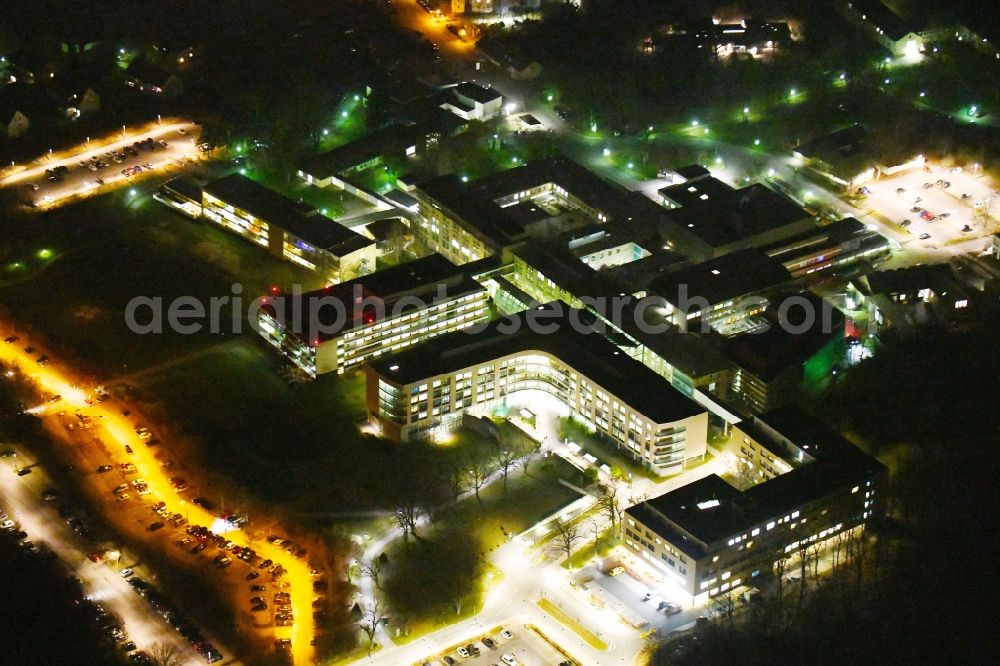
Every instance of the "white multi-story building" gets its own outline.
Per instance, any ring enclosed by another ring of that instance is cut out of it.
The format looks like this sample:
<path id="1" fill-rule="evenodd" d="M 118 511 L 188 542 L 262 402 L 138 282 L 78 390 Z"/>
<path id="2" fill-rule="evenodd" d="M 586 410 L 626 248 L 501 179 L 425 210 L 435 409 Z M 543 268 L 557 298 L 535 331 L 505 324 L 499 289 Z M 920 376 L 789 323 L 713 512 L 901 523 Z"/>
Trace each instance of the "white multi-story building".
<path id="1" fill-rule="evenodd" d="M 660 475 L 680 471 L 686 461 L 703 457 L 707 449 L 708 411 L 672 387 L 666 380 L 626 355 L 598 333 L 588 334 L 571 329 L 574 311 L 559 304 L 547 304 L 493 323 L 479 333 L 449 335 L 409 352 L 368 363 L 368 408 L 371 421 L 385 436 L 395 440 L 406 440 L 436 430 L 447 430 L 459 426 L 464 412 L 487 414 L 499 408 L 524 405 L 531 409 L 533 396 L 547 394 L 563 407 L 564 412 L 610 441 L 634 459 Z"/>
<path id="2" fill-rule="evenodd" d="M 688 603 L 696 604 L 773 575 L 776 562 L 814 556 L 820 545 L 846 538 L 882 511 L 881 495 L 886 481 L 886 469 L 879 462 L 799 410 L 777 410 L 734 426 L 735 458 L 747 468 L 755 485 L 741 492 L 718 476 L 710 476 L 626 509 L 622 526 L 623 544 L 663 580 L 686 594 Z"/>
<path id="3" fill-rule="evenodd" d="M 368 360 L 392 353 L 432 337 L 488 321 L 488 292 L 477 282 L 439 255 L 431 256 L 320 290 L 303 294 L 269 297 L 259 313 L 258 324 L 261 335 L 289 359 L 311 376 L 332 372 L 341 373 Z"/>

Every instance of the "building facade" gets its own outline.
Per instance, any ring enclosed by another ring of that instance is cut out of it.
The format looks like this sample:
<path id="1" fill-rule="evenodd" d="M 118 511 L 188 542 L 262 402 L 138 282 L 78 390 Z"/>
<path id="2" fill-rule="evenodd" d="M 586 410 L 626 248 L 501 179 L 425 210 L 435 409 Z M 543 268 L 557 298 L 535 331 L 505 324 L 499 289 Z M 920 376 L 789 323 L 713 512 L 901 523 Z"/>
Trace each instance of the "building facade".
<path id="1" fill-rule="evenodd" d="M 881 495 L 886 482 L 886 470 L 881 464 L 800 411 L 781 410 L 735 425 L 734 434 L 740 450 L 734 455 L 748 467 L 756 485 L 742 492 L 714 474 L 626 510 L 621 532 L 625 547 L 671 585 L 680 588 L 692 605 L 751 584 L 755 579 L 772 575 L 795 558 L 813 557 L 822 546 L 857 536 L 855 531 L 879 515 L 882 509 Z"/>
<path id="2" fill-rule="evenodd" d="M 502 323 L 477 334 L 450 336 L 414 352 L 369 363 L 367 388 L 369 417 L 382 434 L 394 440 L 408 440 L 436 430 L 445 431 L 459 426 L 463 412 L 486 414 L 515 400 L 519 393 L 543 392 L 565 407 L 567 414 L 658 474 L 679 472 L 685 462 L 705 455 L 708 431 L 708 411 L 675 391 L 670 385 L 599 336 L 581 336 L 564 329 L 546 336 L 524 329 L 504 335 Z M 605 365 L 602 356 L 614 360 L 615 370 Z M 509 321 L 524 322 L 523 316 L 515 315 Z"/>
<path id="3" fill-rule="evenodd" d="M 259 333 L 290 361 L 312 377 L 331 372 L 342 373 L 368 360 L 396 352 L 433 337 L 485 322 L 489 316 L 487 291 L 438 255 L 432 256 L 321 290 L 286 298 L 274 297 L 258 312 Z M 335 320 L 337 304 L 343 314 L 339 323 Z"/>
<path id="4" fill-rule="evenodd" d="M 269 250 L 272 255 L 325 275 L 332 282 L 339 282 L 356 274 L 374 271 L 377 255 L 375 241 L 358 234 L 319 214 L 313 208 L 294 202 L 238 173 L 205 185 L 202 192 L 202 213 L 206 218 L 235 233 Z"/>

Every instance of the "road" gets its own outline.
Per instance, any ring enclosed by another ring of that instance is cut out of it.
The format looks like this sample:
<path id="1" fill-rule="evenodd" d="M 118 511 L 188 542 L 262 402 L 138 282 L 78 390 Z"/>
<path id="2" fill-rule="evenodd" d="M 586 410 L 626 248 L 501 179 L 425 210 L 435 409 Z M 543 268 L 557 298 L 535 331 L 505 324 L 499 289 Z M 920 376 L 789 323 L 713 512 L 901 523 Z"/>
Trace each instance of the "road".
<path id="1" fill-rule="evenodd" d="M 32 465 L 32 473 L 24 477 L 16 476 L 15 465 L 25 465 L 26 452 L 13 447 L 18 452 L 17 457 L 8 459 L 9 463 L 0 465 L 0 499 L 10 518 L 19 524 L 30 540 L 37 545 L 44 544 L 53 551 L 72 573 L 82 581 L 85 594 L 121 619 L 123 629 L 129 640 L 135 642 L 139 650 L 147 650 L 156 643 L 174 647 L 181 664 L 200 664 L 202 660 L 189 644 L 109 565 L 95 563 L 87 559 L 88 545 L 71 531 L 67 524 L 56 515 L 55 502 L 46 502 L 40 497 L 43 490 L 51 486 L 43 470 Z"/>
<path id="2" fill-rule="evenodd" d="M 166 443 L 154 448 L 147 447 L 133 428 L 133 422 L 123 416 L 123 406 L 114 400 L 89 404 L 87 391 L 80 388 L 99 385 L 93 379 L 78 376 L 52 356 L 48 363 L 40 365 L 37 358 L 41 351 L 25 352 L 30 342 L 24 334 L 15 344 L 0 343 L 0 361 L 19 368 L 45 394 L 61 396 L 62 403 L 70 410 L 78 410 L 81 415 L 94 418 L 96 425 L 88 430 L 108 452 L 112 460 L 127 460 L 135 464 L 137 475 L 146 481 L 151 493 L 142 500 L 148 502 L 163 501 L 171 511 L 187 516 L 190 524 L 203 525 L 217 532 L 224 532 L 227 539 L 242 547 L 250 546 L 251 536 L 231 526 L 203 508 L 189 501 L 173 487 L 167 472 L 156 458 L 156 450 L 169 448 Z M 283 578 L 289 585 L 294 622 L 292 627 L 275 629 L 275 637 L 290 639 L 294 664 L 301 665 L 314 663 L 314 651 L 311 645 L 315 632 L 312 604 L 312 591 L 313 576 L 307 562 L 300 560 L 274 544 L 254 539 L 253 546 L 258 555 L 281 565 L 287 571 Z M 0 322 L 0 338 L 20 334 L 5 322 Z M 130 414 L 131 419 L 143 422 L 140 414 Z"/>
<path id="3" fill-rule="evenodd" d="M 993 189 L 987 184 L 955 186 L 953 191 L 974 195 L 968 202 L 942 202 L 934 212 L 954 212 L 950 222 L 940 221 L 934 230 L 916 225 L 916 233 L 909 234 L 897 224 L 910 215 L 909 208 L 881 210 L 875 206 L 884 202 L 873 197 L 871 202 L 861 202 L 858 207 L 842 199 L 839 192 L 821 186 L 806 176 L 807 167 L 793 156 L 771 154 L 757 148 L 717 141 L 700 126 L 688 132 L 655 132 L 650 138 L 630 136 L 596 138 L 576 131 L 555 114 L 550 104 L 544 103 L 542 92 L 533 82 L 512 80 L 505 71 L 491 64 L 466 41 L 459 40 L 412 0 L 395 0 L 397 19 L 408 28 L 419 30 L 437 45 L 442 59 L 441 68 L 456 80 L 469 80 L 495 88 L 520 112 L 530 113 L 541 121 L 546 130 L 553 133 L 561 151 L 582 164 L 630 190 L 639 190 L 656 201 L 656 191 L 669 183 L 661 179 L 641 180 L 614 165 L 602 154 L 605 146 L 615 153 L 622 151 L 639 154 L 654 145 L 681 145 L 701 149 L 713 155 L 714 164 L 708 164 L 714 176 L 735 186 L 763 179 L 804 206 L 821 208 L 842 217 L 852 216 L 877 229 L 880 234 L 898 243 L 901 249 L 893 254 L 885 267 L 899 267 L 921 263 L 943 262 L 964 254 L 984 252 L 989 244 L 989 232 L 995 228 L 995 215 L 988 229 L 973 223 L 974 232 L 960 231 L 972 217 L 964 212 L 974 202 L 983 201 Z M 933 182 L 950 174 L 939 167 L 931 167 L 935 170 Z M 930 239 L 918 238 L 924 232 L 932 234 Z"/>
<path id="4" fill-rule="evenodd" d="M 124 130 L 114 142 L 92 147 L 86 145 L 59 155 L 55 159 L 43 160 L 41 164 L 23 169 L 8 169 L 9 174 L 0 179 L 0 187 L 18 187 L 21 200 L 40 209 L 55 207 L 78 198 L 123 187 L 135 178 L 162 171 L 197 157 L 198 151 L 196 147 L 200 126 L 186 122 L 177 122 L 155 125 L 151 129 L 135 130 Z M 166 143 L 166 147 L 139 149 L 136 157 L 125 153 L 118 163 L 108 154 L 148 138 Z M 51 182 L 45 171 L 64 165 L 68 170 L 59 182 Z M 151 168 L 136 176 L 125 176 L 123 169 L 150 164 Z M 86 166 L 95 158 L 107 165 L 95 171 Z"/>
<path id="5" fill-rule="evenodd" d="M 356 662 L 384 665 L 422 662 L 456 645 L 472 642 L 495 626 L 517 622 L 534 624 L 563 647 L 580 663 L 598 666 L 609 664 L 631 664 L 645 644 L 638 630 L 625 624 L 614 611 L 597 609 L 589 603 L 588 596 L 570 587 L 571 573 L 561 567 L 559 558 L 536 564 L 540 554 L 532 549 L 532 540 L 520 534 L 493 553 L 489 561 L 502 572 L 503 580 L 489 594 L 481 611 L 472 617 L 401 646 L 394 645 L 384 627 L 380 628 L 377 639 L 383 646 L 378 652 Z M 619 497 L 654 497 L 711 474 L 724 472 L 725 460 L 715 457 L 696 467 L 658 483 L 645 478 L 635 478 L 632 484 L 621 483 Z M 572 631 L 539 608 L 536 602 L 542 594 L 574 616 L 609 645 L 607 651 L 597 651 Z M 555 419 L 539 411 L 537 433 L 543 441 L 543 451 L 552 454 L 572 456 L 572 452 L 554 435 Z M 368 545 L 360 561 L 369 562 L 400 536 L 399 530 L 391 530 Z M 361 607 L 371 607 L 374 591 L 371 580 L 362 576 L 359 583 Z M 599 514 L 594 518 L 600 531 L 609 527 L 607 516 Z M 548 530 L 531 528 L 524 534 L 541 535 Z M 602 471 L 603 482 L 611 482 Z M 671 623 L 677 627 L 678 617 Z"/>

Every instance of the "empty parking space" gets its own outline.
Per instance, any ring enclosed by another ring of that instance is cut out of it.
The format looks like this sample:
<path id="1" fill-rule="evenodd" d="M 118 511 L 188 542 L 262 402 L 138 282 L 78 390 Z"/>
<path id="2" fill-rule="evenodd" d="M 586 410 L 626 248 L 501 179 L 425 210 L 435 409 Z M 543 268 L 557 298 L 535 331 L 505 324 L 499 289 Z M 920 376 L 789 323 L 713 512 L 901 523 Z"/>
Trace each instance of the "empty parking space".
<path id="1" fill-rule="evenodd" d="M 983 236 L 993 231 L 997 211 L 991 209 L 996 186 L 978 167 L 960 168 L 947 168 L 931 165 L 865 184 L 869 192 L 859 207 L 875 212 L 893 225 L 895 230 L 902 234 L 901 243 L 937 247 Z"/>

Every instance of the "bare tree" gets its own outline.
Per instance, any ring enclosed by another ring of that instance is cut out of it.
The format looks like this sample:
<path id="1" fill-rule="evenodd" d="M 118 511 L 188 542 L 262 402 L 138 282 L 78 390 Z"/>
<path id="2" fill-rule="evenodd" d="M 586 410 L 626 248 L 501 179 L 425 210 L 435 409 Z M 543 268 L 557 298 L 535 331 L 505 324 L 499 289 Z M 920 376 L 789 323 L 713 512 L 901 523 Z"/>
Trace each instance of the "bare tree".
<path id="1" fill-rule="evenodd" d="M 507 491 L 507 483 L 510 470 L 514 467 L 516 462 L 519 457 L 518 453 L 509 447 L 505 447 L 500 450 L 496 457 L 496 465 L 499 471 L 501 471 L 503 479 L 503 489 L 505 496 Z"/>
<path id="2" fill-rule="evenodd" d="M 565 551 L 567 560 L 571 558 L 573 547 L 582 537 L 578 526 L 573 523 L 568 523 L 561 520 L 557 519 L 555 523 L 555 529 L 557 532 L 556 539 Z"/>
<path id="3" fill-rule="evenodd" d="M 798 604 L 800 608 L 803 602 L 805 593 L 806 580 L 808 572 L 809 556 L 808 544 L 802 544 L 798 550 L 799 560 L 799 589 Z"/>
<path id="4" fill-rule="evenodd" d="M 410 499 L 396 507 L 395 518 L 402 532 L 405 541 L 408 541 L 410 535 L 416 537 L 416 523 L 420 512 L 420 508 L 414 499 Z"/>
<path id="5" fill-rule="evenodd" d="M 382 571 L 388 563 L 388 556 L 383 552 L 373 558 L 369 562 L 364 562 L 360 565 L 361 575 L 368 577 L 377 588 L 381 589 L 379 579 Z"/>
<path id="6" fill-rule="evenodd" d="M 492 458 L 481 456 L 477 456 L 470 459 L 469 463 L 468 476 L 469 481 L 474 491 L 477 502 L 482 506 L 482 501 L 480 497 L 480 490 L 486 483 L 490 475 L 494 470 Z"/>
<path id="7" fill-rule="evenodd" d="M 440 470 L 439 474 L 444 480 L 452 494 L 454 501 L 457 502 L 460 497 L 469 487 L 469 479 L 466 465 L 461 461 L 448 461 Z"/>
<path id="8" fill-rule="evenodd" d="M 361 628 L 368 637 L 369 641 L 368 650 L 369 657 L 374 647 L 374 637 L 380 624 L 386 619 L 382 607 L 381 603 L 376 597 L 372 604 L 364 610 Z"/>
<path id="9" fill-rule="evenodd" d="M 776 578 L 776 598 L 780 606 L 782 602 L 783 596 L 784 574 L 788 559 L 787 557 L 781 557 L 773 563 L 773 567 Z"/>
<path id="10" fill-rule="evenodd" d="M 612 533 L 615 533 L 621 509 L 620 506 L 621 503 L 618 496 L 619 492 L 619 487 L 613 483 L 606 485 L 601 485 L 599 488 L 600 493 L 597 497 L 597 503 L 602 512 L 604 512 L 611 524 Z"/>
<path id="11" fill-rule="evenodd" d="M 601 526 L 596 519 L 592 518 L 587 521 L 588 526 L 594 538 L 595 550 L 599 545 L 601 536 L 603 531 L 601 528 Z"/>
<path id="12" fill-rule="evenodd" d="M 176 645 L 158 642 L 151 645 L 147 651 L 151 661 L 155 666 L 181 666 L 184 661 L 178 651 Z"/>
<path id="13" fill-rule="evenodd" d="M 729 625 L 732 625 L 733 615 L 736 607 L 735 600 L 735 595 L 730 591 L 716 596 L 712 598 L 712 608 L 715 614 L 719 617 L 724 617 Z"/>

